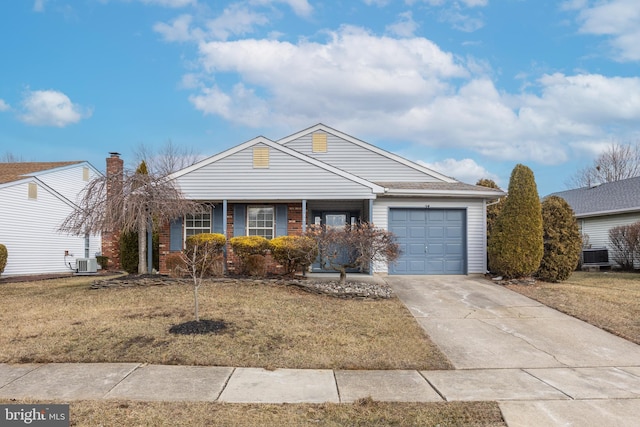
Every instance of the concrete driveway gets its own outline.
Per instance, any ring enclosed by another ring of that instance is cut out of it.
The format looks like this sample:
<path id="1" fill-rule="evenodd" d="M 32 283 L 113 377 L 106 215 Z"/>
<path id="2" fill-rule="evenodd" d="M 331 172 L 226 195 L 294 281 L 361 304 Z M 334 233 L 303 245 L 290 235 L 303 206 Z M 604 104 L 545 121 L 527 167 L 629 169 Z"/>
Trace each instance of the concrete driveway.
<path id="1" fill-rule="evenodd" d="M 640 418 L 640 346 L 634 344 L 493 283 L 480 276 L 387 276 L 386 280 L 428 334 L 455 366 L 456 371 L 425 372 L 426 378 L 449 400 L 498 400 L 508 426 L 551 425 L 637 425 Z"/>

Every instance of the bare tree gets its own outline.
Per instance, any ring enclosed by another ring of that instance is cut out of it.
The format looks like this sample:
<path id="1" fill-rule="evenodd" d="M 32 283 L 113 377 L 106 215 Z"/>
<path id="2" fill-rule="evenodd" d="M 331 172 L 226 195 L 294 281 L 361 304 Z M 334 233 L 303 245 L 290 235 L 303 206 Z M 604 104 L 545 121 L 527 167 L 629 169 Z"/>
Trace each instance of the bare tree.
<path id="1" fill-rule="evenodd" d="M 640 143 L 636 142 L 635 144 L 623 144 L 613 143 L 602 153 L 594 160 L 593 164 L 579 170 L 567 180 L 566 185 L 570 188 L 575 188 L 588 187 L 599 184 L 617 181 L 638 176 L 640 176 Z"/>
<path id="2" fill-rule="evenodd" d="M 192 165 L 199 160 L 199 155 L 195 153 L 193 149 L 178 146 L 173 143 L 172 140 L 168 140 L 163 146 L 156 151 L 154 148 L 143 144 L 138 145 L 134 151 L 134 156 L 137 163 L 144 161 L 151 172 L 160 176 L 167 176 L 172 173 Z"/>
<path id="3" fill-rule="evenodd" d="M 393 233 L 376 227 L 371 223 L 365 221 L 353 226 L 348 225 L 343 228 L 335 228 L 323 226 L 311 226 L 305 235 L 314 238 L 317 242 L 321 260 L 323 267 L 328 267 L 340 273 L 340 281 L 343 285 L 346 281 L 347 269 L 356 268 L 367 269 L 372 262 L 393 262 L 400 256 L 400 250 Z"/>
<path id="4" fill-rule="evenodd" d="M 200 212 L 201 205 L 193 201 L 186 200 L 174 181 L 170 181 L 154 173 L 137 173 L 125 172 L 123 176 L 100 176 L 89 182 L 85 188 L 75 210 L 65 219 L 59 228 L 60 231 L 81 235 L 118 230 L 125 232 L 136 231 L 144 237 L 148 226 L 156 228 L 171 220 L 189 213 Z M 147 273 L 146 246 L 144 239 L 139 239 L 139 273 Z"/>
<path id="5" fill-rule="evenodd" d="M 7 151 L 1 156 L 0 157 L 0 163 L 10 163 L 25 162 L 24 158 L 20 155 L 16 155 L 8 151 Z"/>

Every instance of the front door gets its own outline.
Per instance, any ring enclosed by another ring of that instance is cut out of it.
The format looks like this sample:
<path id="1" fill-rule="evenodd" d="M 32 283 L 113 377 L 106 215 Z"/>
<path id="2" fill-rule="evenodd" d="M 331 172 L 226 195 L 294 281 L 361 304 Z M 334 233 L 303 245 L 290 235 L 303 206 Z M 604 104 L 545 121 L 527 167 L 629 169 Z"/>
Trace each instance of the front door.
<path id="1" fill-rule="evenodd" d="M 328 228 L 341 229 L 348 225 L 356 222 L 358 217 L 358 212 L 338 211 L 324 211 L 322 212 L 314 212 L 313 215 L 315 225 L 323 225 Z M 312 271 L 317 272 L 331 272 L 335 271 L 328 267 L 328 263 L 321 263 L 320 261 L 324 255 L 320 253 L 317 262 L 312 265 Z M 347 269 L 347 272 L 357 272 L 357 269 Z M 323 264 L 327 266 L 323 269 Z M 340 262 L 340 258 L 336 261 Z"/>

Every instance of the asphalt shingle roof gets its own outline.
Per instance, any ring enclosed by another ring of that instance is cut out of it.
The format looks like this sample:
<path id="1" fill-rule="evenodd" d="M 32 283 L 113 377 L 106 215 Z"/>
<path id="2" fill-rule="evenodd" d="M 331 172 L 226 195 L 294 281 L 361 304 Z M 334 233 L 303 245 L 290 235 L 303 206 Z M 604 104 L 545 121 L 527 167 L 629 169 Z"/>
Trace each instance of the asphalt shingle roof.
<path id="1" fill-rule="evenodd" d="M 468 184 L 460 182 L 449 183 L 443 182 L 375 182 L 379 185 L 390 189 L 409 190 L 433 190 L 454 191 L 458 190 L 482 192 L 496 192 L 499 196 L 502 190 L 486 187 Z"/>
<path id="2" fill-rule="evenodd" d="M 0 184 L 2 184 L 26 178 L 31 174 L 47 170 L 70 165 L 79 163 L 83 163 L 80 161 L 68 161 L 66 162 L 27 162 L 5 163 L 0 163 Z"/>
<path id="3" fill-rule="evenodd" d="M 586 216 L 592 214 L 599 213 L 623 211 L 640 211 L 640 177 L 636 177 L 614 182 L 606 183 L 593 187 L 587 187 L 549 194 L 561 197 L 571 206 L 577 216 Z"/>

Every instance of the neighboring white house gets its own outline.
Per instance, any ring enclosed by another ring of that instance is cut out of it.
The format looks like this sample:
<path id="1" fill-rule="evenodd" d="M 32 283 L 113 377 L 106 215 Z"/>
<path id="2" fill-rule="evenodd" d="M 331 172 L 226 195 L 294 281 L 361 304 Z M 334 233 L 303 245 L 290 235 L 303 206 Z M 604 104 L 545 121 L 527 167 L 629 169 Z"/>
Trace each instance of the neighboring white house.
<path id="1" fill-rule="evenodd" d="M 277 141 L 258 137 L 202 161 L 172 175 L 187 198 L 200 201 L 211 206 L 211 211 L 174 221 L 166 234 L 168 241 L 161 240 L 161 271 L 163 264 L 162 259 L 168 252 L 182 250 L 185 236 L 201 232 L 223 233 L 230 237 L 241 235 L 261 235 L 267 237 L 300 234 L 310 224 L 342 225 L 362 221 L 372 222 L 378 227 L 390 230 L 397 236 L 402 252 L 399 260 L 395 264 L 374 266 L 375 272 L 394 274 L 466 274 L 486 272 L 486 203 L 504 195 L 502 191 L 463 183 L 324 125 L 319 124 Z"/>
<path id="2" fill-rule="evenodd" d="M 551 194 L 565 199 L 575 213 L 581 233 L 591 248 L 607 248 L 612 250 L 608 234 L 611 228 L 622 225 L 628 225 L 640 220 L 640 176 L 623 180 L 601 184 L 596 186 L 580 188 Z"/>
<path id="3" fill-rule="evenodd" d="M 74 161 L 72 162 L 34 162 L 0 163 L 0 242 L 6 246 L 8 251 L 8 259 L 3 276 L 70 272 L 75 269 L 76 258 L 94 257 L 101 247 L 101 239 L 100 235 L 82 236 L 75 236 L 57 232 L 61 223 L 74 209 L 82 191 L 89 181 L 102 174 L 86 161 Z"/>

